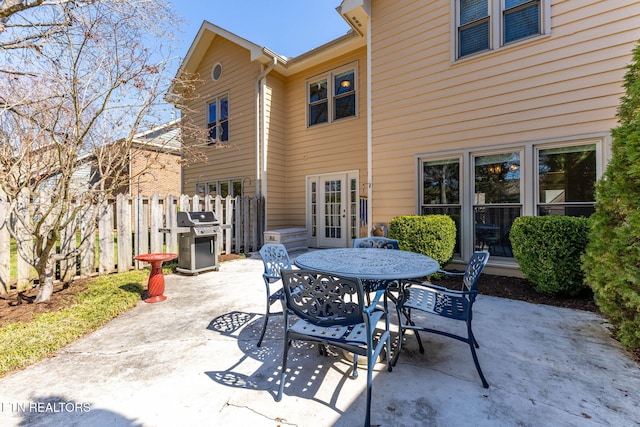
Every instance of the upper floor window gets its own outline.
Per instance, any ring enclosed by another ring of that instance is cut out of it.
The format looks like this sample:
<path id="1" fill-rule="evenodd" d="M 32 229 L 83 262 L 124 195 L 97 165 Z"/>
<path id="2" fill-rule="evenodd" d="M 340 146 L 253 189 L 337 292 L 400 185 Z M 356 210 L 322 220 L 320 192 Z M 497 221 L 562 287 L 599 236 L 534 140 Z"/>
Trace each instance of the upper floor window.
<path id="1" fill-rule="evenodd" d="M 208 122 L 207 127 L 209 134 L 210 144 L 214 144 L 218 142 L 229 140 L 229 115 L 228 110 L 229 104 L 228 95 L 224 95 L 215 98 L 208 103 Z"/>
<path id="2" fill-rule="evenodd" d="M 307 102 L 308 106 L 307 115 L 307 122 L 308 126 L 335 121 L 344 118 L 356 116 L 356 70 L 355 66 L 348 66 L 317 77 L 307 82 Z"/>
<path id="3" fill-rule="evenodd" d="M 461 58 L 472 54 L 497 48 L 513 42 L 548 32 L 549 0 L 456 0 L 456 58 Z"/>

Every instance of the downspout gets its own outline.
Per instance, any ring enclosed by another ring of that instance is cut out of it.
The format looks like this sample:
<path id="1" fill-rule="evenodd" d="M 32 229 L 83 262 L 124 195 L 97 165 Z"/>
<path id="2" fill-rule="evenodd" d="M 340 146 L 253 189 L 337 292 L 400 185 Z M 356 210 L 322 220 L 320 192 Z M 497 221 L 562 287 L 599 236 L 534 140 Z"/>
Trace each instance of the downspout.
<path id="1" fill-rule="evenodd" d="M 262 142 L 266 137 L 266 131 L 264 128 L 264 124 L 266 120 L 264 108 L 266 107 L 266 102 L 264 99 L 264 88 L 266 84 L 266 77 L 273 69 L 277 63 L 277 59 L 274 57 L 271 65 L 265 69 L 264 66 L 261 66 L 261 72 L 257 78 L 255 87 L 256 109 L 256 196 L 263 196 L 265 191 L 266 185 L 263 185 L 262 172 L 263 171 L 261 159 L 264 155 Z"/>
<path id="2" fill-rule="evenodd" d="M 255 87 L 256 105 L 256 196 L 265 198 L 265 217 L 263 227 L 266 222 L 266 193 L 267 186 L 266 177 L 267 155 L 267 135 L 265 123 L 266 123 L 266 101 L 265 97 L 266 79 L 267 75 L 273 70 L 277 63 L 277 59 L 273 56 L 272 63 L 267 68 L 261 67 L 261 72 L 257 78 Z"/>
<path id="3" fill-rule="evenodd" d="M 367 16 L 367 43 L 366 41 L 367 49 L 367 72 L 367 86 L 366 90 L 367 104 L 367 177 L 368 181 L 367 188 L 367 197 L 368 201 L 367 206 L 367 217 L 369 222 L 368 227 L 367 236 L 371 236 L 373 221 L 373 207 L 372 188 L 373 182 L 372 175 L 373 171 L 372 160 L 372 80 L 371 76 L 372 72 L 371 43 L 371 12 Z"/>

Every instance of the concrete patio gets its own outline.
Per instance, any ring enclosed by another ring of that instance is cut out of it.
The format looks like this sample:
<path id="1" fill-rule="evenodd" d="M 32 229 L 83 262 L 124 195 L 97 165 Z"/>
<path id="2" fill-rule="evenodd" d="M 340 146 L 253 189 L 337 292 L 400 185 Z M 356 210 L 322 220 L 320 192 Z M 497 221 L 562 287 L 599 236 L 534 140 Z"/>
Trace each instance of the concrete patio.
<path id="1" fill-rule="evenodd" d="M 0 426 L 11 426 L 360 426 L 364 417 L 366 376 L 350 379 L 351 365 L 340 356 L 323 357 L 313 348 L 297 344 L 290 354 L 288 383 L 281 403 L 275 401 L 282 353 L 280 316 L 273 317 L 262 348 L 256 348 L 265 303 L 261 261 L 256 253 L 252 258 L 223 262 L 219 271 L 192 276 L 174 275 L 166 276 L 166 301 L 154 304 L 139 303 L 134 309 L 40 363 L 0 380 Z M 477 354 L 491 388 L 483 389 L 466 345 L 444 337 L 422 334 L 427 353 L 421 355 L 411 332 L 394 372 L 387 372 L 382 364 L 377 364 L 373 389 L 372 424 L 383 426 L 640 426 L 640 368 L 609 335 L 607 321 L 592 313 L 490 297 L 481 295 L 475 304 L 474 330 L 481 347 Z"/>

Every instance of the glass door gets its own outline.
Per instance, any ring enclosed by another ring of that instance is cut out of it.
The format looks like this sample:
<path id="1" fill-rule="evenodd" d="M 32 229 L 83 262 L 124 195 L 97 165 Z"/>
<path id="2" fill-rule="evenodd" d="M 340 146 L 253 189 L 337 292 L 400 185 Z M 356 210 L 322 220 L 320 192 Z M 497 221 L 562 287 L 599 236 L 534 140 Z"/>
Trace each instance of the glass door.
<path id="1" fill-rule="evenodd" d="M 317 206 L 318 214 L 318 233 L 317 238 L 319 247 L 345 247 L 348 235 L 348 226 L 347 209 L 348 195 L 347 178 L 346 174 L 341 174 L 337 175 L 328 175 L 320 177 L 318 188 Z"/>

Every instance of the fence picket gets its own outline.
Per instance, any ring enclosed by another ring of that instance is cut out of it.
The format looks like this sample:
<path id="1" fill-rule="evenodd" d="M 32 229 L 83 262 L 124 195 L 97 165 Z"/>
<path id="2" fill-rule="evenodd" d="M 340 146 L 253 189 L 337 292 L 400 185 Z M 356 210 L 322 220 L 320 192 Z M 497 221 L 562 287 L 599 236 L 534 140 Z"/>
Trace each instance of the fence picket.
<path id="1" fill-rule="evenodd" d="M 96 245 L 95 236 L 95 227 L 96 207 L 92 206 L 83 207 L 82 213 L 80 215 L 80 235 L 82 240 L 80 248 L 80 277 L 87 277 L 91 275 L 95 272 Z"/>
<path id="2" fill-rule="evenodd" d="M 166 242 L 167 252 L 174 253 L 178 253 L 178 241 L 176 229 L 177 223 L 177 201 L 175 196 L 169 195 L 165 198 L 165 227 L 171 231 L 165 235 Z"/>
<path id="3" fill-rule="evenodd" d="M 87 277 L 97 273 L 101 275 L 144 267 L 133 260 L 134 254 L 150 252 L 178 252 L 177 210 L 189 211 L 212 210 L 223 228 L 216 240 L 218 254 L 245 253 L 257 250 L 261 246 L 262 232 L 263 204 L 261 198 L 239 197 L 171 195 L 161 198 L 155 195 L 150 198 L 120 194 L 114 200 L 98 206 L 85 208 L 78 218 L 61 231 L 61 245 L 68 250 L 75 250 L 77 232 L 82 238 L 78 248 L 80 267 L 77 271 L 75 259 L 59 261 L 59 267 L 62 279 L 68 280 L 77 275 Z M 17 256 L 17 277 L 11 278 L 11 241 L 9 229 L 11 225 L 8 213 L 9 200 L 0 193 L 0 293 L 8 292 L 14 283 L 27 288 L 34 278 L 34 268 Z M 28 210 L 29 204 L 21 199 L 19 206 Z M 15 222 L 16 232 L 20 232 L 20 223 Z M 24 247 L 20 250 L 33 251 L 32 247 Z M 87 232 L 93 236 L 87 238 Z M 95 236 L 97 232 L 97 247 Z"/>
<path id="4" fill-rule="evenodd" d="M 132 235 L 131 212 L 130 198 L 126 198 L 122 194 L 117 196 L 116 203 L 117 233 L 117 245 L 118 255 L 117 272 L 126 272 L 132 264 Z"/>
<path id="5" fill-rule="evenodd" d="M 8 292 L 10 289 L 10 272 L 11 258 L 10 239 L 8 215 L 8 201 L 5 193 L 0 188 L 0 294 Z"/>
<path id="6" fill-rule="evenodd" d="M 100 206 L 99 213 L 98 233 L 99 267 L 98 273 L 101 275 L 112 273 L 114 270 L 115 264 L 114 231 L 114 217 L 113 204 L 105 202 Z"/>

